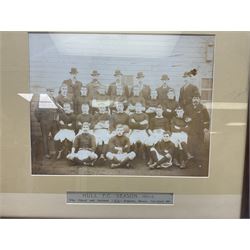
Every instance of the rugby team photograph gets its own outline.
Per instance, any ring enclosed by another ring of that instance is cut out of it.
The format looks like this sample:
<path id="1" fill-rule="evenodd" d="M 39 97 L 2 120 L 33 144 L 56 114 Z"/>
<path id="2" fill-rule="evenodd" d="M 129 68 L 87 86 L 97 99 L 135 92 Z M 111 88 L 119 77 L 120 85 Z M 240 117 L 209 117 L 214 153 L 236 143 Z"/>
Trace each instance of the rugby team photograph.
<path id="1" fill-rule="evenodd" d="M 109 70 L 109 75 L 96 63 L 96 67 L 89 71 L 89 82 L 84 81 L 81 77 L 81 65 L 74 63 L 68 68 L 67 77 L 51 86 L 33 86 L 34 93 L 31 103 L 31 131 L 32 153 L 32 174 L 56 174 L 69 175 L 73 174 L 110 175 L 140 175 L 181 176 L 207 176 L 209 167 L 210 122 L 212 94 L 206 95 L 208 91 L 212 92 L 208 85 L 212 82 L 211 77 L 203 79 L 200 75 L 205 71 L 200 65 L 188 62 L 178 72 L 178 86 L 172 78 L 173 69 L 166 65 L 164 72 L 155 71 L 154 76 L 157 82 L 150 82 L 150 70 L 142 70 L 144 65 L 133 65 L 133 75 L 127 67 L 115 67 L 112 62 L 113 71 Z M 102 81 L 102 71 L 106 79 L 110 79 L 110 83 Z M 124 62 L 118 66 L 127 65 Z M 129 60 L 133 57 L 129 54 Z M 209 66 L 212 63 L 208 60 Z M 209 56 L 205 53 L 204 57 Z"/>

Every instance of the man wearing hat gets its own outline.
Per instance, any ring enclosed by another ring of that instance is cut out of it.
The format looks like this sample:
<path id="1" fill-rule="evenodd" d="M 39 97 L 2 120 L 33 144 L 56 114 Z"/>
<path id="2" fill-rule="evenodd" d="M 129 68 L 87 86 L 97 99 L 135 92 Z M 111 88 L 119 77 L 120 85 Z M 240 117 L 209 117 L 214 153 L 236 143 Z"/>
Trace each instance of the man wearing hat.
<path id="1" fill-rule="evenodd" d="M 146 105 L 145 98 L 141 95 L 140 94 L 140 86 L 136 85 L 134 85 L 132 89 L 131 97 L 128 100 L 128 109 L 130 112 L 134 112 L 135 111 L 135 107 L 136 103 L 141 103 L 141 105 L 142 105 L 144 109 Z"/>
<path id="2" fill-rule="evenodd" d="M 78 71 L 77 68 L 71 68 L 71 71 L 69 73 L 70 75 L 70 79 L 66 80 L 63 81 L 62 85 L 67 85 L 68 89 L 68 92 L 69 98 L 73 99 L 74 98 L 80 95 L 80 89 L 83 84 L 81 83 L 83 82 L 78 81 L 77 78 Z M 60 95 L 60 90 L 59 93 Z"/>
<path id="3" fill-rule="evenodd" d="M 204 138 L 205 140 L 205 134 L 209 134 L 209 125 L 210 121 L 209 114 L 206 107 L 202 104 L 200 102 L 200 94 L 197 92 L 193 94 L 192 99 L 192 103 L 187 106 L 185 111 L 186 121 L 189 125 L 188 138 L 188 146 L 191 153 L 194 156 L 197 163 L 199 167 L 203 167 L 202 166 L 204 162 L 205 150 Z"/>
<path id="4" fill-rule="evenodd" d="M 128 86 L 122 84 L 122 77 L 123 75 L 120 70 L 115 70 L 114 74 L 115 80 L 115 82 L 114 82 L 109 85 L 108 92 L 108 94 L 112 100 L 113 98 L 113 97 L 117 95 L 117 88 L 121 88 L 122 86 L 123 90 L 123 93 L 126 98 L 130 97 L 129 96 L 129 91 Z"/>
<path id="5" fill-rule="evenodd" d="M 194 94 L 195 93 L 199 92 L 199 88 L 192 83 L 195 82 L 195 77 L 197 74 L 197 70 L 195 69 L 190 70 L 192 71 L 186 72 L 185 72 L 183 76 L 184 80 L 184 85 L 181 87 L 179 97 L 179 103 L 184 109 L 187 105 L 192 104 L 192 98 Z"/>
<path id="6" fill-rule="evenodd" d="M 167 98 L 167 94 L 170 88 L 167 84 L 167 81 L 169 81 L 169 78 L 167 74 L 163 74 L 161 78 L 162 83 L 160 87 L 157 88 L 158 96 L 158 97 L 162 104 Z"/>
<path id="7" fill-rule="evenodd" d="M 98 88 L 102 85 L 101 84 L 99 80 L 100 73 L 96 70 L 93 70 L 91 74 L 92 80 L 87 86 L 88 86 L 89 94 L 90 98 L 94 98 L 96 96 Z"/>
<path id="8" fill-rule="evenodd" d="M 138 72 L 136 77 L 136 81 L 137 81 L 136 85 L 138 85 L 140 89 L 140 94 L 146 101 L 150 96 L 150 87 L 148 85 L 144 84 L 144 76 L 143 72 Z"/>

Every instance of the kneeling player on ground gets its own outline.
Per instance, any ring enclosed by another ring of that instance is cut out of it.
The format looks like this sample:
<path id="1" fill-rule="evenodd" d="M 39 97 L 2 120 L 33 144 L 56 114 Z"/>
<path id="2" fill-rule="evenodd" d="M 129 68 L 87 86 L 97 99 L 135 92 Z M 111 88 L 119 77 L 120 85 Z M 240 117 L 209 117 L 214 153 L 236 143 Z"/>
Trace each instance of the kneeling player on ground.
<path id="1" fill-rule="evenodd" d="M 172 166 L 172 161 L 175 148 L 175 145 L 172 143 L 170 138 L 171 134 L 170 132 L 164 132 L 163 137 L 164 138 L 153 147 L 151 147 L 150 152 L 151 157 L 153 161 L 153 163 L 149 165 L 150 170 L 151 169 L 158 168 L 167 168 L 171 166 Z"/>
<path id="2" fill-rule="evenodd" d="M 82 133 L 76 136 L 75 140 L 74 141 L 72 149 L 70 154 L 67 155 L 67 159 L 71 160 L 77 163 L 80 163 L 84 165 L 88 165 L 93 166 L 94 162 L 97 158 L 97 154 L 95 153 L 96 145 L 96 141 L 94 136 L 89 133 L 90 126 L 88 122 L 84 122 L 82 127 L 81 129 Z"/>
<path id="3" fill-rule="evenodd" d="M 130 151 L 130 142 L 128 137 L 124 135 L 124 127 L 121 125 L 117 125 L 116 130 L 116 135 L 109 140 L 109 148 L 107 153 L 106 156 L 111 162 L 111 168 L 120 167 L 124 167 L 128 168 L 131 167 L 130 162 L 134 159 L 136 155 L 134 151 Z"/>

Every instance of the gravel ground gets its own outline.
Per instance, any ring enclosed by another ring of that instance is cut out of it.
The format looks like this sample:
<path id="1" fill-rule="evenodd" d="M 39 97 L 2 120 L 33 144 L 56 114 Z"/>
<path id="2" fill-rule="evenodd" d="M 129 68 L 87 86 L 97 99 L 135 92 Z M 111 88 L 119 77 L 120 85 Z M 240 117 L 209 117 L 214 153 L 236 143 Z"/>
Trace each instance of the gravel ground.
<path id="1" fill-rule="evenodd" d="M 97 162 L 94 167 L 78 166 L 73 166 L 69 164 L 66 160 L 58 160 L 51 159 L 33 163 L 32 174 L 47 175 L 125 175 L 148 176 L 208 176 L 208 164 L 204 165 L 202 168 L 198 168 L 194 162 L 190 161 L 185 169 L 181 169 L 175 166 L 165 169 L 157 169 L 149 170 L 149 169 L 145 162 L 139 159 L 133 162 L 133 168 L 130 169 L 122 168 L 111 169 L 108 162 L 100 164 Z"/>

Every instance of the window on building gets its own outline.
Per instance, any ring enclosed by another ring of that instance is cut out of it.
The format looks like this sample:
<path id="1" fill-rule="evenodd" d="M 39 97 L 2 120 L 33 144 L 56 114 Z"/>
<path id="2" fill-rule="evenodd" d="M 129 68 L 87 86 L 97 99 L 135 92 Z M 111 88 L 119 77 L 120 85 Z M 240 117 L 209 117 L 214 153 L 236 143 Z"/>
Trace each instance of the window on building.
<path id="1" fill-rule="evenodd" d="M 201 84 L 201 98 L 203 102 L 211 102 L 212 100 L 212 95 L 213 83 L 213 79 L 211 78 L 203 78 Z"/>

